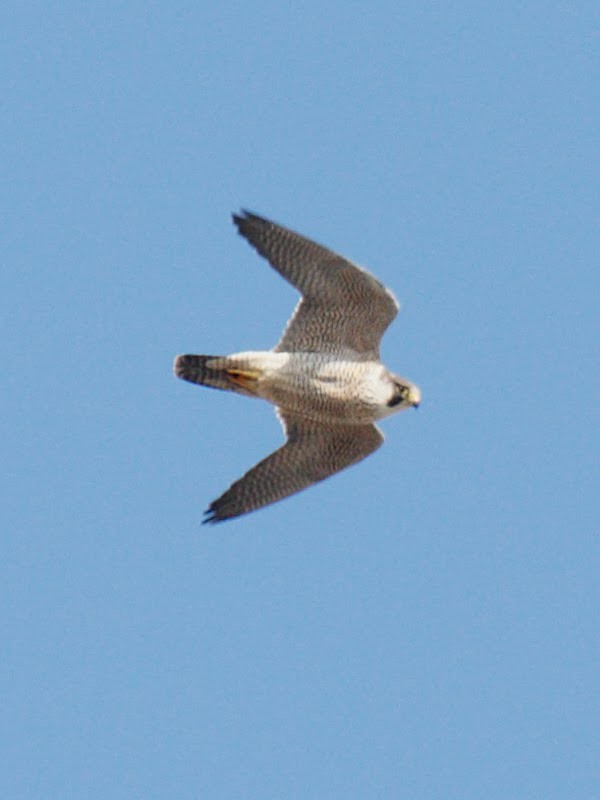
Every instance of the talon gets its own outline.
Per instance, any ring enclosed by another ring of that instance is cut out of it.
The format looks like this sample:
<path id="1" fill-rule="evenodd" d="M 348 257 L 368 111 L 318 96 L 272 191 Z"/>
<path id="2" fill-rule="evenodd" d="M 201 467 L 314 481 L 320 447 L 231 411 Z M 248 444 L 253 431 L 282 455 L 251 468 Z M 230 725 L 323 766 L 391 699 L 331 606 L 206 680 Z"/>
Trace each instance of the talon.
<path id="1" fill-rule="evenodd" d="M 260 372 L 251 370 L 229 369 L 225 369 L 226 372 L 230 380 L 235 384 L 247 390 L 252 391 L 255 383 L 260 376 Z"/>

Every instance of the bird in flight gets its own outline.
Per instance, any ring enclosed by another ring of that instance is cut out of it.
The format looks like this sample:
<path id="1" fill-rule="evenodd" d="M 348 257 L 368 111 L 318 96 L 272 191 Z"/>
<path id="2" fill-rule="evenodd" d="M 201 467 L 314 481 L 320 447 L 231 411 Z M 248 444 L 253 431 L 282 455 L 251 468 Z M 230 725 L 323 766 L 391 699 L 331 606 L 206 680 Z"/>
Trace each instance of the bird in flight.
<path id="1" fill-rule="evenodd" d="M 399 411 L 420 405 L 421 393 L 414 383 L 389 371 L 380 361 L 379 347 L 382 336 L 400 308 L 393 294 L 368 272 L 330 250 L 286 228 L 245 210 L 232 218 L 238 230 L 267 262 L 302 295 L 279 343 L 270 351 L 245 351 L 226 356 L 208 355 L 177 355 L 174 364 L 175 375 L 189 382 L 263 399 L 273 403 L 286 436 L 285 444 L 262 460 L 208 506 L 204 522 L 219 522 L 259 509 L 306 488 L 364 459 L 381 445 L 384 437 L 374 422 Z"/>

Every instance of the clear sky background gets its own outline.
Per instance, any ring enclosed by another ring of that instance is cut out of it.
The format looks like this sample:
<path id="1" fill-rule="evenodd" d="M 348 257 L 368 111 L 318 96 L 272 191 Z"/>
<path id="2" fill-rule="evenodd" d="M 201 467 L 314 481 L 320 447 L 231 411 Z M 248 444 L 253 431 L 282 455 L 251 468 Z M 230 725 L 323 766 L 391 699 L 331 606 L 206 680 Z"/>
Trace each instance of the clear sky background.
<path id="1" fill-rule="evenodd" d="M 2 486 L 2 798 L 109 798 L 511 800 L 600 799 L 599 496 L 599 87 L 600 11 L 597 2 L 303 2 L 62 2 L 4 4 L 0 72 L 2 107 L 1 437 L 5 477 Z M 203 508 L 283 438 L 269 405 L 192 386 L 172 377 L 172 358 L 179 352 L 219 353 L 273 347 L 298 297 L 236 233 L 228 215 L 246 206 L 324 243 L 371 269 L 400 299 L 404 308 L 382 343 L 384 362 L 422 386 L 423 406 L 385 421 L 386 445 L 366 462 L 302 494 L 243 519 L 201 528 Z"/>

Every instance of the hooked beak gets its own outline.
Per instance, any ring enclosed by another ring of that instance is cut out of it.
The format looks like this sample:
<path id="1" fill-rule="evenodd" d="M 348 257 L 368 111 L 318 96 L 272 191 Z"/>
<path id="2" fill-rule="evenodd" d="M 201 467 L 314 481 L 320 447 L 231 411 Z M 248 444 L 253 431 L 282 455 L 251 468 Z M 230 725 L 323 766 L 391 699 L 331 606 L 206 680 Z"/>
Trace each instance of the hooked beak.
<path id="1" fill-rule="evenodd" d="M 410 389 L 407 400 L 414 408 L 418 408 L 420 404 L 421 400 L 421 393 L 418 387 L 412 385 Z"/>

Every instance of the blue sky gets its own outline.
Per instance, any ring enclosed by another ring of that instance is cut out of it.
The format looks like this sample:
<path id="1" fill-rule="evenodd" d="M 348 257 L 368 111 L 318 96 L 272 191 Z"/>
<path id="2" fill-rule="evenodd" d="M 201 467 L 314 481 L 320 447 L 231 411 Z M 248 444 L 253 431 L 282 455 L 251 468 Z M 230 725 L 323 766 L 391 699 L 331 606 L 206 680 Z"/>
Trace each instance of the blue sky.
<path id="1" fill-rule="evenodd" d="M 71 3 L 5 4 L 1 66 L 3 109 L 1 350 L 5 386 L 1 425 L 6 474 L 2 502 L 3 745 L 2 797 L 47 798 L 402 798 L 470 800 L 600 797 L 598 396 L 599 10 L 595 2 L 421 3 Z M 217 353 L 274 346 L 297 296 L 235 233 L 229 214 L 246 206 L 311 236 L 369 268 L 398 295 L 404 308 L 382 343 L 385 363 L 422 386 L 422 407 L 383 422 L 386 445 L 366 462 L 302 494 L 243 519 L 209 529 L 200 525 L 205 506 L 282 439 L 269 405 L 194 387 L 172 377 L 172 357 L 179 352 Z"/>

